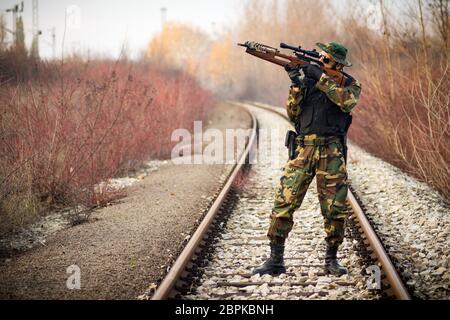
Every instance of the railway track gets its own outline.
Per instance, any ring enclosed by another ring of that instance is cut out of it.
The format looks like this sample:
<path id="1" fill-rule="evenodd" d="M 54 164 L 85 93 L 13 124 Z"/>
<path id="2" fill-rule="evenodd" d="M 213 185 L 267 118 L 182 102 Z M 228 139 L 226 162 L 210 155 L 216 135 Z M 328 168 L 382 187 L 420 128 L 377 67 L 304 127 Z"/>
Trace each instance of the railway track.
<path id="1" fill-rule="evenodd" d="M 349 189 L 348 202 L 351 211 L 347 228 L 347 236 L 339 252 L 340 260 L 349 268 L 349 274 L 339 277 L 327 275 L 323 272 L 323 258 L 325 250 L 323 224 L 314 181 L 310 187 L 301 208 L 296 212 L 295 219 L 296 223 L 286 243 L 285 258 L 287 273 L 273 277 L 269 275 L 252 275 L 251 271 L 268 257 L 268 242 L 266 237 L 275 184 L 280 175 L 280 167 L 286 162 L 286 152 L 282 143 L 286 129 L 291 129 L 291 125 L 281 109 L 254 103 L 238 104 L 249 112 L 253 120 L 253 128 L 245 150 L 240 159 L 248 158 L 250 150 L 257 145 L 257 128 L 270 130 L 282 139 L 275 145 L 270 145 L 275 150 L 259 153 L 258 163 L 249 168 L 240 161 L 236 164 L 222 190 L 192 237 L 152 297 L 153 300 L 173 298 L 180 299 L 380 299 L 384 298 L 411 299 L 405 287 L 365 214 L 363 207 L 353 191 Z M 237 187 L 234 182 L 242 171 L 246 171 L 244 182 Z M 273 166 L 273 160 L 277 160 L 280 166 Z M 372 270 L 374 274 L 369 274 L 366 270 Z M 279 159 L 272 159 L 275 154 Z"/>

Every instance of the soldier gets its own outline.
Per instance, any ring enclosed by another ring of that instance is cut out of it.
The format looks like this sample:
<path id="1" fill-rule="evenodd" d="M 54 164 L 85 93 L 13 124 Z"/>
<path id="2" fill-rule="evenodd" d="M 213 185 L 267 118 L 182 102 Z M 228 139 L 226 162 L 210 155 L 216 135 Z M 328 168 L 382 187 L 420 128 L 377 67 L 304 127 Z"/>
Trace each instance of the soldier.
<path id="1" fill-rule="evenodd" d="M 361 84 L 350 76 L 342 88 L 318 66 L 310 64 L 305 66 L 295 67 L 289 65 L 285 68 L 292 81 L 286 107 L 289 118 L 295 124 L 297 135 L 296 157 L 289 160 L 285 166 L 277 187 L 268 234 L 270 240 L 271 256 L 262 266 L 254 269 L 253 274 L 278 274 L 286 272 L 283 258 L 285 241 L 293 226 L 293 214 L 301 205 L 312 179 L 316 176 L 318 196 L 326 234 L 325 238 L 327 246 L 324 266 L 327 273 L 338 275 L 346 274 L 347 270 L 337 262 L 337 252 L 339 245 L 343 242 L 345 223 L 348 214 L 346 200 L 348 190 L 346 166 L 346 134 L 351 122 L 350 113 L 358 101 L 361 89 Z M 342 70 L 344 66 L 350 67 L 351 63 L 346 60 L 347 50 L 343 45 L 335 42 L 316 44 L 321 49 L 321 61 L 326 68 Z"/>

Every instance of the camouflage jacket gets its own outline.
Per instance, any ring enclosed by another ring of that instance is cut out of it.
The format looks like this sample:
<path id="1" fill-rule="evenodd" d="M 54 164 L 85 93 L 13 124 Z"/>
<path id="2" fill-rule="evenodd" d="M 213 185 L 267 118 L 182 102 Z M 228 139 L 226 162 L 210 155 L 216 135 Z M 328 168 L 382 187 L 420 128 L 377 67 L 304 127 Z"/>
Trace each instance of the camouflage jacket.
<path id="1" fill-rule="evenodd" d="M 359 81 L 355 80 L 345 87 L 339 87 L 336 82 L 323 73 L 322 76 L 316 84 L 315 86 L 320 90 L 326 94 L 328 98 L 344 112 L 350 113 L 359 100 L 361 89 L 361 85 Z M 302 110 L 301 109 L 301 103 L 304 96 L 301 88 L 291 86 L 286 104 L 287 113 L 290 120 L 295 123 Z"/>

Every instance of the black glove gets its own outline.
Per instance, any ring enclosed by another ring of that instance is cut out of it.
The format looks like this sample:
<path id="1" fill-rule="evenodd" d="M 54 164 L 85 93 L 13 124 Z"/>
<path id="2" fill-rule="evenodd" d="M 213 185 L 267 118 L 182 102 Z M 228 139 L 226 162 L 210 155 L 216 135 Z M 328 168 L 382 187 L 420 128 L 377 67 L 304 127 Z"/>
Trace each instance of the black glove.
<path id="1" fill-rule="evenodd" d="M 323 71 L 319 66 L 311 64 L 306 65 L 302 66 L 302 70 L 303 70 L 305 77 L 306 77 L 315 81 L 316 83 L 320 79 L 323 73 Z"/>
<path id="2" fill-rule="evenodd" d="M 288 74 L 288 75 L 292 82 L 292 84 L 297 86 L 302 87 L 303 85 L 303 84 L 300 78 L 299 66 L 288 64 L 284 67 Z"/>
<path id="3" fill-rule="evenodd" d="M 293 79 L 299 76 L 300 76 L 299 67 L 299 66 L 292 65 L 290 64 L 286 64 L 284 68 L 288 74 L 288 75 L 292 81 Z"/>

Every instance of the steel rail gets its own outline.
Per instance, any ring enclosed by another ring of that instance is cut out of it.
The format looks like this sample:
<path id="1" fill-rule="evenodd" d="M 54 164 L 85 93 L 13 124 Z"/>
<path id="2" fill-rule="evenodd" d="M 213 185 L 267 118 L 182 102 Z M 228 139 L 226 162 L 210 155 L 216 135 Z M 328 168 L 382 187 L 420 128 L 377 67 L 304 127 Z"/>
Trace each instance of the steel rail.
<path id="1" fill-rule="evenodd" d="M 206 215 L 194 234 L 152 297 L 152 300 L 156 300 L 167 299 L 174 288 L 176 283 L 201 242 L 231 187 L 233 182 L 244 163 L 242 160 L 247 158 L 256 138 L 256 117 L 248 111 L 247 112 L 251 115 L 253 124 L 251 136 L 245 150 L 241 156 L 237 164 L 235 164 L 232 171 L 225 185 Z M 362 209 L 351 189 L 349 190 L 347 199 L 359 224 L 363 233 L 375 255 L 380 263 L 382 268 L 391 287 L 392 292 L 397 299 L 404 300 L 410 300 L 411 298 L 397 271 L 392 263 L 381 242 Z M 282 109 L 259 103 L 253 102 L 240 103 L 236 102 L 228 102 L 240 106 L 250 105 L 261 108 L 279 115 L 290 122 Z"/>
<path id="2" fill-rule="evenodd" d="M 234 165 L 232 170 L 224 186 L 191 238 L 171 268 L 166 276 L 158 287 L 151 300 L 163 300 L 169 298 L 171 293 L 180 277 L 194 254 L 218 212 L 235 179 L 245 163 L 250 154 L 256 140 L 257 130 L 257 122 L 255 116 L 245 108 L 243 108 L 250 116 L 252 120 L 252 127 L 250 136 L 245 149 L 240 156 L 238 161 Z"/>
<path id="3" fill-rule="evenodd" d="M 357 201 L 353 193 L 349 188 L 348 196 L 348 200 L 357 219 L 368 241 L 370 246 L 380 263 L 388 281 L 391 286 L 392 291 L 395 297 L 400 300 L 411 300 L 409 293 L 384 248 L 378 236 L 372 227 L 363 210 Z"/>
<path id="4" fill-rule="evenodd" d="M 393 264 L 385 250 L 381 241 L 372 227 L 363 210 L 359 204 L 353 192 L 349 188 L 347 199 L 350 204 L 359 224 L 367 239 L 371 248 L 379 261 L 388 281 L 391 286 L 391 289 L 395 297 L 400 300 L 411 300 L 411 297 Z M 287 116 L 285 114 L 283 108 L 277 108 L 259 103 L 249 102 L 247 103 L 279 115 L 291 123 Z"/>

